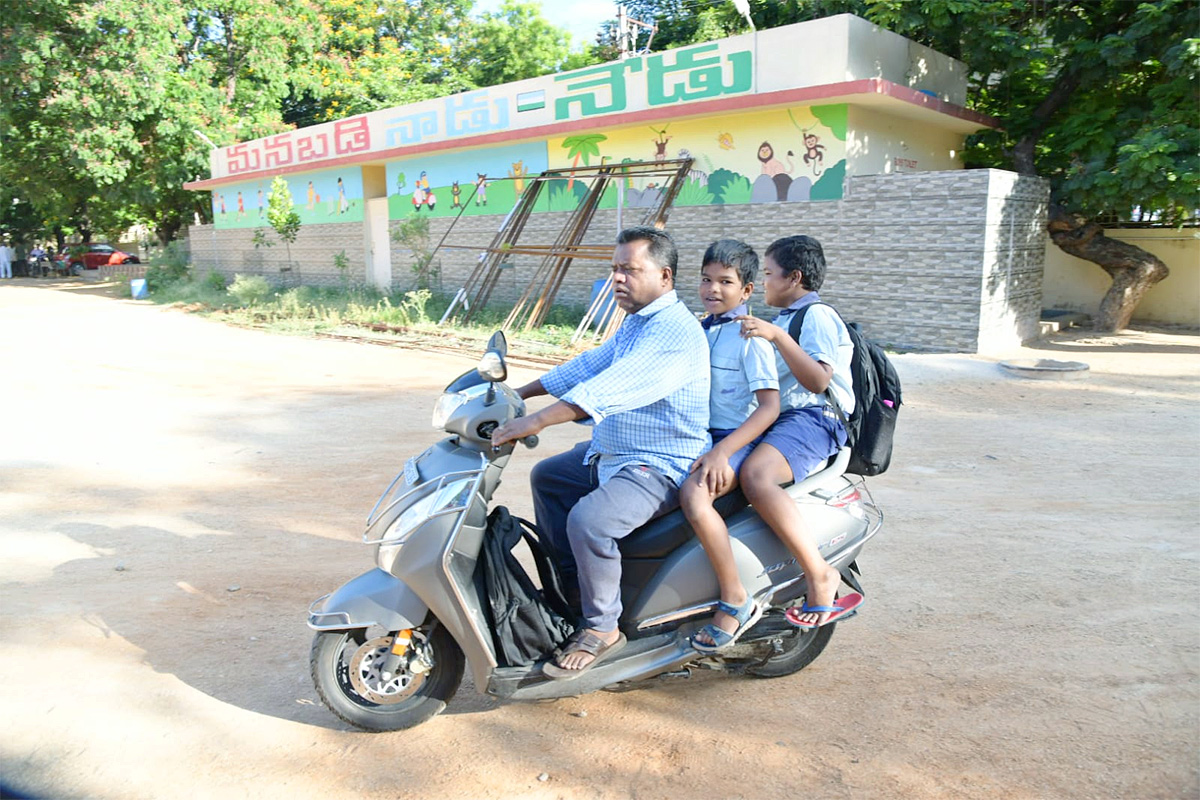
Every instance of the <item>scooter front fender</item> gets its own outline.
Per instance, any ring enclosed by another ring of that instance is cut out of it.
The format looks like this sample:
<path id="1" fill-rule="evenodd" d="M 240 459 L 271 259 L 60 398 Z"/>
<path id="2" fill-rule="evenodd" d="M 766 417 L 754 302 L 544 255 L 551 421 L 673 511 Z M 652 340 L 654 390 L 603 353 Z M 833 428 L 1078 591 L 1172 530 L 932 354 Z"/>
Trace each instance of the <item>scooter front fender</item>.
<path id="1" fill-rule="evenodd" d="M 349 581 L 334 592 L 316 600 L 309 609 L 308 625 L 315 630 L 340 630 L 362 628 L 377 625 L 388 631 L 416 628 L 423 622 L 428 612 L 428 607 L 406 584 L 387 572 L 376 568 Z"/>

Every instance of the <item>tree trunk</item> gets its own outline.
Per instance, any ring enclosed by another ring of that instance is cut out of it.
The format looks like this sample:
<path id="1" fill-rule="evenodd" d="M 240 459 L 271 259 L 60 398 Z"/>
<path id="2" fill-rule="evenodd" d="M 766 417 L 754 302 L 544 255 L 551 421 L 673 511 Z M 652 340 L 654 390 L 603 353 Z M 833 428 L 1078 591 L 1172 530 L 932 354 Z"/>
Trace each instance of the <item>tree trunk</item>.
<path id="1" fill-rule="evenodd" d="M 182 225 L 182 219 L 177 215 L 171 215 L 160 220 L 156 227 L 156 235 L 161 246 L 165 248 L 176 236 Z"/>
<path id="2" fill-rule="evenodd" d="M 1107 238 L 1099 225 L 1076 215 L 1069 214 L 1059 207 L 1052 206 L 1048 227 L 1051 238 L 1058 247 L 1069 254 L 1097 264 L 1112 277 L 1113 282 L 1101 302 L 1094 326 L 1099 331 L 1114 332 L 1126 328 L 1142 296 L 1153 286 L 1169 275 L 1168 267 L 1156 256 L 1136 246 Z"/>

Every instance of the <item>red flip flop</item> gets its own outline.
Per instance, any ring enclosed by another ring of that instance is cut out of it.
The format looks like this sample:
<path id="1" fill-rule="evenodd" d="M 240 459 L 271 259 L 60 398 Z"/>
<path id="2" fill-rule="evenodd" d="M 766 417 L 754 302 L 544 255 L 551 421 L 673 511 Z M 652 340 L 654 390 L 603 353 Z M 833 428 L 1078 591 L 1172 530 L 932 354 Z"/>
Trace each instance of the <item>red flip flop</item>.
<path id="1" fill-rule="evenodd" d="M 809 606 L 806 601 L 800 608 L 793 607 L 786 610 L 785 615 L 788 622 L 793 626 L 804 629 L 814 629 L 853 616 L 864 599 L 860 593 L 853 592 L 836 599 L 832 606 Z M 820 625 L 799 621 L 800 616 L 812 613 L 826 613 L 830 614 Z"/>

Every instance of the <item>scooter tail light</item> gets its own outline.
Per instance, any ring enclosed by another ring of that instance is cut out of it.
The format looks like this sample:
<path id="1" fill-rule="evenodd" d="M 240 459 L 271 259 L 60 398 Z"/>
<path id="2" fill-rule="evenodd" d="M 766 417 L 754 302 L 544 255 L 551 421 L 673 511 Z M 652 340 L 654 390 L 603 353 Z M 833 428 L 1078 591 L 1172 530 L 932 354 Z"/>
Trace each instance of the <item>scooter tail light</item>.
<path id="1" fill-rule="evenodd" d="M 857 504 L 862 501 L 862 496 L 856 486 L 846 490 L 829 500 L 827 504 L 836 508 L 844 508 L 848 506 Z"/>

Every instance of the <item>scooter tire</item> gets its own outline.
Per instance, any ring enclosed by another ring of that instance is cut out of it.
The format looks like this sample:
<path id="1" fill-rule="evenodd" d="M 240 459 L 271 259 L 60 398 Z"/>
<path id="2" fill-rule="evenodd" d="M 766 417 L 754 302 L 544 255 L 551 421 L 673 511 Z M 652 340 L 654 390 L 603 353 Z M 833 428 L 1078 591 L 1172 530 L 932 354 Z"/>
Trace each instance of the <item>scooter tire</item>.
<path id="1" fill-rule="evenodd" d="M 796 673 L 814 661 L 826 647 L 837 623 L 832 623 L 813 630 L 790 632 L 780 636 L 783 652 L 772 656 L 762 663 L 746 668 L 746 673 L 755 677 L 766 678 L 779 678 Z"/>
<path id="2" fill-rule="evenodd" d="M 355 727 L 372 732 L 396 731 L 415 727 L 441 712 L 459 689 L 464 673 L 465 657 L 451 635 L 439 624 L 435 624 L 428 634 L 434 657 L 434 666 L 427 674 L 417 690 L 399 702 L 384 704 L 375 703 L 357 691 L 350 677 L 350 664 L 354 653 L 367 642 L 367 630 L 319 631 L 314 638 L 310 656 L 311 675 L 319 696 L 328 709 L 341 720 Z"/>

